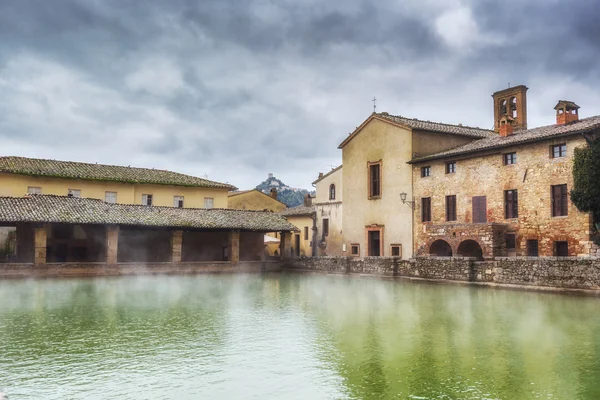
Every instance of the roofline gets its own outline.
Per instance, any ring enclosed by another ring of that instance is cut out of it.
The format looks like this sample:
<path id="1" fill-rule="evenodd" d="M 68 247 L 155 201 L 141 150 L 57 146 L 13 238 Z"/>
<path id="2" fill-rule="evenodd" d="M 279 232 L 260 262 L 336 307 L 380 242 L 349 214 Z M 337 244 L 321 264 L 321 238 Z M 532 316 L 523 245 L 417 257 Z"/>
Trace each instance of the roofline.
<path id="1" fill-rule="evenodd" d="M 384 118 L 380 117 L 377 113 L 373 112 L 368 118 L 349 135 L 338 147 L 338 149 L 342 149 L 346 145 L 370 122 L 374 119 L 396 126 L 407 129 L 412 131 L 412 127 Z"/>
<path id="2" fill-rule="evenodd" d="M 287 208 L 287 205 L 279 200 L 274 198 L 267 194 L 255 188 L 256 189 L 244 190 L 246 191 L 241 191 L 237 193 L 228 194 L 228 197 L 234 197 L 240 195 L 241 195 L 255 191 L 260 193 L 261 194 L 286 206 Z"/>
<path id="3" fill-rule="evenodd" d="M 484 148 L 464 151 L 451 154 L 445 154 L 437 156 L 436 155 L 428 156 L 418 159 L 414 159 L 407 162 L 409 164 L 415 164 L 449 158 L 453 158 L 471 154 L 474 156 L 478 153 L 482 153 L 493 150 L 512 147 L 519 145 L 540 142 L 557 138 L 579 135 L 595 131 L 600 131 L 600 127 L 594 127 L 582 130 L 570 132 L 549 136 L 533 138 L 518 142 L 506 144 L 501 144 Z M 464 158 L 472 158 L 470 157 L 461 157 Z"/>
<path id="4" fill-rule="evenodd" d="M 342 164 L 328 172 L 321 177 L 314 181 L 312 184 L 315 184 L 324 179 L 335 172 L 342 168 L 343 165 Z"/>
<path id="5" fill-rule="evenodd" d="M 525 85 L 516 85 L 518 86 L 511 87 L 494 92 L 491 96 L 494 97 L 499 94 L 506 93 L 504 92 L 509 93 L 514 91 L 517 89 L 523 88 L 526 90 L 530 89 Z"/>

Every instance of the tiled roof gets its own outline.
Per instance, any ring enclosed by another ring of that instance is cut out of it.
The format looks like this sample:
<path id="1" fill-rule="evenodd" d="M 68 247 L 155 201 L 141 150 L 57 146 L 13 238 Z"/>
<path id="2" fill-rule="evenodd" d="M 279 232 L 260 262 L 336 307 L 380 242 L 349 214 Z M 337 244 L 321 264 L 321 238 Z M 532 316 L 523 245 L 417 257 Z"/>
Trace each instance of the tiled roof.
<path id="1" fill-rule="evenodd" d="M 268 212 L 222 209 L 198 209 L 116 204 L 111 204 L 100 200 L 94 199 L 45 195 L 30 195 L 22 198 L 8 197 L 0 197 L 0 223 L 18 223 L 22 222 L 37 223 L 105 224 L 157 227 L 169 227 L 187 229 L 237 229 L 247 231 L 260 231 L 264 232 L 279 231 L 293 231 L 297 229 L 278 214 Z"/>
<path id="2" fill-rule="evenodd" d="M 9 157 L 0 157 L 0 172 L 11 173 L 34 176 L 44 176 L 71 179 L 110 181 L 127 183 L 171 185 L 193 187 L 220 188 L 231 190 L 236 188 L 232 185 L 216 182 L 205 179 L 174 172 L 163 170 L 87 163 L 8 156 Z"/>
<path id="3" fill-rule="evenodd" d="M 411 163 L 443 158 L 472 153 L 476 152 L 507 147 L 551 138 L 591 132 L 600 129 L 600 116 L 594 116 L 564 125 L 550 125 L 522 131 L 518 131 L 511 135 L 504 137 L 496 134 L 492 137 L 478 140 L 449 150 L 413 159 Z"/>
<path id="4" fill-rule="evenodd" d="M 315 184 L 325 178 L 342 168 L 342 165 L 338 165 L 340 166 L 334 168 L 330 171 L 323 175 L 313 182 L 311 183 Z"/>
<path id="5" fill-rule="evenodd" d="M 308 206 L 300 205 L 302 206 L 298 206 L 290 208 L 278 213 L 276 213 L 285 217 L 296 216 L 306 216 L 311 215 L 316 212 L 316 208 L 313 206 L 306 207 Z"/>
<path id="6" fill-rule="evenodd" d="M 476 127 L 472 127 L 461 125 L 457 125 L 426 121 L 413 118 L 408 118 L 400 116 L 395 116 L 384 112 L 375 114 L 380 117 L 402 125 L 405 125 L 413 129 L 458 135 L 479 138 L 484 138 L 493 136 L 496 133 L 492 130 L 484 129 Z"/>

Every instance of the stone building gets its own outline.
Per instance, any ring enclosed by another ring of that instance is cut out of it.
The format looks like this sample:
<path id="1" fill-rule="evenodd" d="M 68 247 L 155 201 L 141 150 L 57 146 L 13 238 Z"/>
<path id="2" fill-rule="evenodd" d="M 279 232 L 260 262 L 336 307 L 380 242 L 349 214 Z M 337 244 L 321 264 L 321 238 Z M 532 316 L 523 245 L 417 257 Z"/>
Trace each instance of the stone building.
<path id="1" fill-rule="evenodd" d="M 493 130 L 489 130 L 459 125 L 444 124 L 390 115 L 386 113 L 373 113 L 338 146 L 342 151 L 342 194 L 344 205 L 342 220 L 343 244 L 342 255 L 355 257 L 376 256 L 391 256 L 406 259 L 413 256 L 413 210 L 411 209 L 413 193 L 413 167 L 407 163 L 414 158 L 437 153 L 478 140 L 496 136 Z"/>
<path id="2" fill-rule="evenodd" d="M 573 187 L 573 154 L 577 147 L 586 146 L 586 136 L 600 133 L 600 116 L 579 119 L 578 106 L 572 102 L 560 100 L 556 106 L 556 124 L 527 130 L 526 87 L 518 87 L 494 93 L 495 134 L 446 150 L 426 155 L 418 154 L 411 160 L 414 197 L 414 220 L 415 254 L 420 255 L 428 254 L 439 256 L 474 256 L 480 259 L 498 256 L 570 256 L 589 255 L 593 244 L 590 240 L 591 216 L 577 210 L 570 200 L 569 192 Z"/>
<path id="3" fill-rule="evenodd" d="M 316 233 L 317 255 L 322 256 L 343 256 L 342 206 L 343 192 L 342 167 L 341 165 L 324 174 L 320 173 L 318 179 L 312 183 L 316 188 L 316 196 L 314 204 L 315 208 L 316 224 L 317 231 Z"/>
<path id="4" fill-rule="evenodd" d="M 28 193 L 100 199 L 110 203 L 150 205 L 156 206 L 194 208 L 228 208 L 228 192 L 236 189 L 234 186 L 205 179 L 165 170 L 51 160 L 9 156 L 0 158 L 0 196 L 20 197 Z"/>

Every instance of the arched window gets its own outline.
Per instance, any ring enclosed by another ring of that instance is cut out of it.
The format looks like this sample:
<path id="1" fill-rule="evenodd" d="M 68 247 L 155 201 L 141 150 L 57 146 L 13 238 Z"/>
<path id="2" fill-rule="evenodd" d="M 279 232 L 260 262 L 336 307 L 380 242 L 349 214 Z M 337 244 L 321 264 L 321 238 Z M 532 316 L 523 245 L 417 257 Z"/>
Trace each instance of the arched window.
<path id="1" fill-rule="evenodd" d="M 500 115 L 504 115 L 507 114 L 507 100 L 503 100 L 501 101 L 500 110 Z"/>
<path id="2" fill-rule="evenodd" d="M 336 191 L 335 184 L 331 184 L 329 188 L 329 200 L 335 200 L 336 196 Z"/>
<path id="3" fill-rule="evenodd" d="M 515 118 L 517 117 L 517 101 L 516 97 L 512 97 L 510 102 L 511 112 L 512 117 Z"/>

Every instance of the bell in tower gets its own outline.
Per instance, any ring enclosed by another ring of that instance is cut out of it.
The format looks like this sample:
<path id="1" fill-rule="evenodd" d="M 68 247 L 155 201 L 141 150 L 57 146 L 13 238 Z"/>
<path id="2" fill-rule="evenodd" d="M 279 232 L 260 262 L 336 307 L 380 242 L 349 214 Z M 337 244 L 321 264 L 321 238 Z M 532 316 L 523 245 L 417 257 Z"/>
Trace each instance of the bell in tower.
<path id="1" fill-rule="evenodd" d="M 513 87 L 496 92 L 492 95 L 494 104 L 494 128 L 496 132 L 500 132 L 500 127 L 509 124 L 514 131 L 527 130 L 527 117 L 526 94 L 528 88 L 522 84 L 518 86 Z"/>

